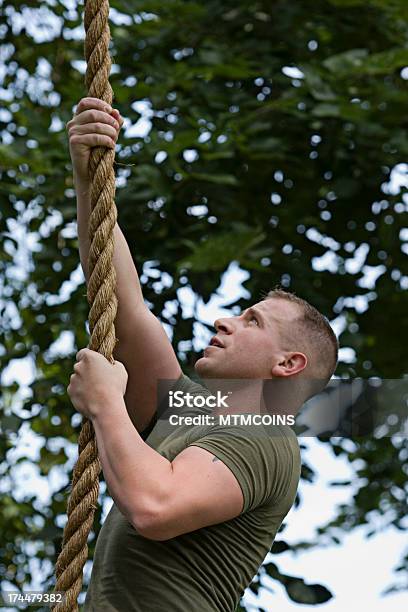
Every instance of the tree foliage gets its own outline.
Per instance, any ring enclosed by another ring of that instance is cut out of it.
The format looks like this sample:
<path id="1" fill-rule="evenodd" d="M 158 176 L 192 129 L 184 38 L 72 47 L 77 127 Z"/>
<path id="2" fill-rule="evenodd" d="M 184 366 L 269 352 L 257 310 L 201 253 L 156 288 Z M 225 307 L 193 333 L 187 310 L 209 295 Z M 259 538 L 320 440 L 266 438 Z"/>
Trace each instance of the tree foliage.
<path id="1" fill-rule="evenodd" d="M 232 260 L 249 273 L 243 284 L 249 295 L 230 304 L 242 308 L 278 282 L 312 302 L 331 319 L 343 320 L 340 344 L 355 351 L 355 360 L 340 362 L 337 375 L 397 378 L 407 372 L 407 357 L 402 353 L 401 339 L 408 317 L 406 258 L 407 253 L 405 161 L 407 157 L 408 4 L 403 0 L 230 1 L 114 0 L 111 4 L 114 103 L 127 121 L 117 152 L 119 218 L 140 271 L 146 301 L 170 330 L 185 371 L 190 371 L 196 355 L 192 345 L 197 313 L 184 314 L 179 289 L 188 288 L 207 303 Z M 53 572 L 48 560 L 59 550 L 72 456 L 79 426 L 65 392 L 76 349 L 87 345 L 85 289 L 78 268 L 74 194 L 65 130 L 76 103 L 85 95 L 83 79 L 81 7 L 71 0 L 3 0 L 0 4 L 0 100 L 0 237 L 3 254 L 0 263 L 0 355 L 2 372 L 17 359 L 31 358 L 36 372 L 27 394 L 21 395 L 18 382 L 2 382 L 0 457 L 4 494 L 1 499 L 1 574 L 17 587 L 33 577 L 32 556 L 49 578 Z M 334 452 L 357 466 L 355 494 L 330 525 L 321 526 L 313 546 L 362 524 L 375 531 L 375 516 L 402 530 L 406 507 L 406 446 L 399 438 L 374 438 L 330 442 Z M 30 462 L 42 478 L 57 472 L 65 474 L 65 484 L 55 489 L 48 504 L 41 503 L 36 495 L 16 495 L 18 467 Z M 327 589 L 284 574 L 274 563 L 261 569 L 282 583 L 293 601 L 318 604 L 331 596 Z M 20 444 L 29 429 L 42 447 L 33 455 Z M 60 355 L 58 340 L 72 338 L 70 349 Z M 302 477 L 313 481 L 314 468 L 304 464 Z M 275 543 L 274 553 L 285 551 L 284 541 Z M 407 569 L 406 557 L 398 569 Z"/>

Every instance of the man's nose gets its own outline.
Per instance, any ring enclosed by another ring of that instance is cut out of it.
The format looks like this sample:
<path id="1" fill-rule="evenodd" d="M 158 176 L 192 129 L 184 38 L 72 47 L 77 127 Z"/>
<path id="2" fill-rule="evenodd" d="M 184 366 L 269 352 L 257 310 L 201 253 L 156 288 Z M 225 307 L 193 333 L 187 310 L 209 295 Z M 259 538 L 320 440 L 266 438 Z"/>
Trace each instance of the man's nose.
<path id="1" fill-rule="evenodd" d="M 233 319 L 232 317 L 230 318 L 226 318 L 218 319 L 214 322 L 214 326 L 217 332 L 220 331 L 228 334 L 232 333 L 233 329 Z"/>

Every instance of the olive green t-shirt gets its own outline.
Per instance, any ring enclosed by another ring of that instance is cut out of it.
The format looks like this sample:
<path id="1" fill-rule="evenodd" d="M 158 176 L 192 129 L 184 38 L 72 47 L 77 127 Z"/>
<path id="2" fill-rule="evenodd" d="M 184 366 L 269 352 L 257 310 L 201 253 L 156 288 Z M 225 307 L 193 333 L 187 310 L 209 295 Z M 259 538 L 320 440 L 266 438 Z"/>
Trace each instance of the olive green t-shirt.
<path id="1" fill-rule="evenodd" d="M 103 525 L 97 541 L 91 579 L 84 607 L 85 612 L 195 612 L 233 612 L 271 547 L 278 529 L 294 502 L 300 475 L 300 452 L 296 435 L 289 426 L 229 425 L 170 425 L 165 410 L 146 439 L 146 443 L 171 462 L 187 446 L 198 446 L 209 451 L 224 463 L 233 473 L 242 489 L 244 504 L 241 513 L 231 520 L 199 529 L 164 541 L 151 540 L 140 536 L 114 503 Z M 183 374 L 171 389 L 198 395 L 211 394 L 208 390 Z M 197 414 L 201 410 L 184 408 L 176 410 L 168 407 L 167 414 Z M 211 413 L 210 408 L 202 408 L 201 413 Z"/>

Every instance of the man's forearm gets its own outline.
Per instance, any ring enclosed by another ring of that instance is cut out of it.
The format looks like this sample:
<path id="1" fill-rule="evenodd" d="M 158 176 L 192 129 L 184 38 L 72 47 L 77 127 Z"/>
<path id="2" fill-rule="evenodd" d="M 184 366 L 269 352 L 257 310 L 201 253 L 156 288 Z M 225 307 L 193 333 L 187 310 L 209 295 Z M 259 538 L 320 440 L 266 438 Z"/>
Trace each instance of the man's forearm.
<path id="1" fill-rule="evenodd" d="M 144 526 L 149 524 L 159 512 L 168 494 L 172 475 L 172 464 L 144 442 L 134 427 L 127 412 L 123 399 L 120 398 L 103 407 L 98 415 L 92 419 L 97 441 L 99 455 L 104 475 L 111 495 L 121 512 L 138 530 L 142 531 Z"/>
<path id="2" fill-rule="evenodd" d="M 125 238 L 118 224 L 115 225 L 114 232 L 114 242 L 115 242 L 113 263 L 116 271 L 117 291 L 119 306 L 116 322 L 116 327 L 119 338 L 122 333 L 127 334 L 127 314 L 126 309 L 131 307 L 134 310 L 138 308 L 145 308 L 142 292 L 137 271 Z M 90 244 L 88 231 L 89 217 L 91 211 L 90 196 L 90 186 L 86 183 L 81 183 L 74 179 L 77 198 L 77 212 L 79 247 L 81 265 L 87 282 L 89 278 L 88 261 Z"/>

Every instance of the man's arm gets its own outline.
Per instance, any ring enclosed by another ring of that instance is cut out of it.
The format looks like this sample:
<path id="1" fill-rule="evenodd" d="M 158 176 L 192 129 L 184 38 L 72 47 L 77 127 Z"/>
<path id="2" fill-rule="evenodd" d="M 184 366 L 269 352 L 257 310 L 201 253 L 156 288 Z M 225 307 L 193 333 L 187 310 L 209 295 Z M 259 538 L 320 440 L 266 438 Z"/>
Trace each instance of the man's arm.
<path id="1" fill-rule="evenodd" d="M 177 379 L 181 374 L 181 369 L 174 351 L 161 323 L 145 305 L 137 271 L 123 233 L 117 223 L 114 230 L 115 245 L 113 262 L 116 271 L 118 304 L 118 311 L 115 323 L 118 341 L 114 353 L 114 358 L 124 364 L 129 376 L 125 401 L 131 420 L 138 431 L 143 431 L 151 422 L 157 407 L 157 380 L 162 379 Z M 81 264 L 86 280 L 89 280 L 88 261 L 89 248 L 88 227 L 90 211 L 90 186 L 87 169 L 90 149 L 96 145 L 114 146 L 119 128 L 118 115 L 105 112 L 106 104 L 94 98 L 85 98 L 79 103 L 76 116 L 68 125 L 70 141 L 70 148 L 74 171 L 74 180 L 77 197 L 77 211 L 79 246 Z"/>
<path id="2" fill-rule="evenodd" d="M 155 540 L 166 540 L 203 527 L 227 521 L 239 515 L 243 507 L 243 493 L 234 475 L 222 461 L 216 460 L 210 452 L 201 448 L 192 446 L 183 450 L 171 463 L 144 442 L 131 423 L 122 399 L 118 397 L 96 412 L 92 419 L 96 435 L 100 459 L 109 491 L 121 512 L 142 536 Z"/>
<path id="3" fill-rule="evenodd" d="M 115 322 L 115 329 L 118 342 L 114 351 L 114 358 L 124 364 L 129 376 L 125 400 L 131 419 L 138 431 L 143 431 L 149 424 L 157 407 L 157 380 L 162 379 L 178 379 L 181 373 L 181 369 L 173 349 L 164 329 L 157 318 L 145 305 L 137 271 L 128 246 L 121 230 L 117 223 L 114 230 L 115 245 L 113 262 L 116 271 L 118 303 L 118 310 Z M 90 210 L 89 192 L 77 185 L 77 204 L 78 230 L 81 264 L 84 271 L 85 279 L 89 280 L 88 265 L 89 241 L 87 229 Z"/>
<path id="4" fill-rule="evenodd" d="M 243 509 L 244 500 L 242 490 L 234 474 L 225 464 L 209 451 L 197 446 L 190 446 L 177 455 L 171 464 L 172 470 L 171 478 L 168 484 L 167 495 L 163 500 L 161 508 L 150 516 L 150 521 L 145 524 L 143 535 L 148 538 L 160 541 L 169 539 L 208 526 L 217 524 L 231 520 L 239 515 Z"/>

